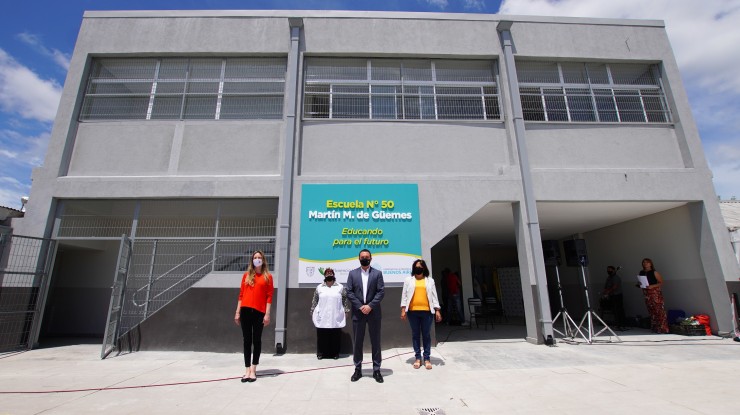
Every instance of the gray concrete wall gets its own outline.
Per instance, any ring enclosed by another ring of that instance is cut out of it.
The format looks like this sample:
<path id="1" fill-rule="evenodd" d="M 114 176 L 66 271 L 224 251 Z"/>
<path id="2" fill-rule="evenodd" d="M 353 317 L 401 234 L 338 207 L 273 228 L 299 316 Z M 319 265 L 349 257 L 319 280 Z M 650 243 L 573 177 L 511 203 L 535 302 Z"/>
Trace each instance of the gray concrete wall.
<path id="1" fill-rule="evenodd" d="M 684 167 L 681 155 L 673 129 L 664 125 L 598 125 L 594 124 L 566 125 L 561 124 L 551 125 L 539 123 L 527 125 L 527 147 L 532 168 L 565 169 L 601 169 L 610 168 L 652 170 L 661 168 L 680 169 Z"/>
<path id="2" fill-rule="evenodd" d="M 279 175 L 281 122 L 245 122 L 223 121 L 214 122 L 148 121 L 127 121 L 123 122 L 105 122 L 81 123 L 78 130 L 68 176 L 116 176 L 219 175 Z"/>
<path id="3" fill-rule="evenodd" d="M 304 122 L 301 143 L 300 172 L 301 176 L 338 174 L 349 179 L 369 175 L 398 177 L 409 174 L 436 177 L 475 175 L 498 175 L 499 168 L 510 166 L 508 139 L 502 123 L 486 123 L 374 122 L 310 122 Z"/>
<path id="4" fill-rule="evenodd" d="M 427 20 L 423 19 L 387 19 L 383 18 L 347 19 L 308 18 L 304 20 L 305 30 L 305 49 L 307 53 L 356 56 L 358 51 L 363 51 L 363 56 L 406 56 L 410 55 L 433 56 L 461 56 L 465 57 L 482 56 L 494 56 L 500 54 L 500 46 L 497 40 L 494 21 Z"/>
<path id="5" fill-rule="evenodd" d="M 238 353 L 242 352 L 242 336 L 240 328 L 233 323 L 234 309 L 238 295 L 238 288 L 194 288 L 189 290 L 145 321 L 124 341 L 124 348 L 131 342 L 133 350 L 166 350 Z M 314 288 L 289 289 L 287 296 L 290 300 L 287 312 L 287 326 L 286 344 L 288 353 L 316 353 L 316 331 L 309 312 Z M 399 318 L 401 288 L 391 288 L 386 290 L 386 295 L 383 301 L 383 314 L 381 344 L 383 349 L 411 346 L 410 331 L 407 323 Z M 273 303 L 271 324 L 264 329 L 262 339 L 262 355 L 275 353 L 275 311 L 279 304 Z M 351 319 L 348 319 L 347 326 L 343 328 L 341 354 L 352 355 Z M 366 335 L 366 353 L 370 350 L 369 335 Z"/>

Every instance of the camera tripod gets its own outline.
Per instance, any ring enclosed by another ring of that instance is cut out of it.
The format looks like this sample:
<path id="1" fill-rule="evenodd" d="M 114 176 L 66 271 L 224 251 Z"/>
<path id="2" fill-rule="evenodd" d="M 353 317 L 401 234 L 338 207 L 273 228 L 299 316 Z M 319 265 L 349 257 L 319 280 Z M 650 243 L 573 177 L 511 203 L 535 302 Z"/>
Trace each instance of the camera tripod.
<path id="1" fill-rule="evenodd" d="M 582 277 L 587 309 L 578 326 L 578 331 L 588 344 L 592 344 L 594 338 L 602 334 L 603 332 L 608 331 L 615 337 L 617 341 L 621 342 L 621 340 L 616 334 L 592 309 L 589 297 L 588 285 L 585 270 L 586 258 L 583 256 L 579 258 L 579 263 Z M 594 332 L 594 318 L 603 325 L 602 329 L 595 333 Z M 581 330 L 582 326 L 587 333 L 587 337 Z M 584 327 L 584 322 L 587 325 Z"/>
<path id="2" fill-rule="evenodd" d="M 552 321 L 553 331 L 563 337 L 574 338 L 577 331 L 582 337 L 586 338 L 569 314 L 564 304 L 558 266 L 554 265 L 555 269 L 559 299 L 560 303 L 560 309 Z M 562 332 L 556 328 L 556 322 L 562 317 L 563 326 L 563 330 Z"/>

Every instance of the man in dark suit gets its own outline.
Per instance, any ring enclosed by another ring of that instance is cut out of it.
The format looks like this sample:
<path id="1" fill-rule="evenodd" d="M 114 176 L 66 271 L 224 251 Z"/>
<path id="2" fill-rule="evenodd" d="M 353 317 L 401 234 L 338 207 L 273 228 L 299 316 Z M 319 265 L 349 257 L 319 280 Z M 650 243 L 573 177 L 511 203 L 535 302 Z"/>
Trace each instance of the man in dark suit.
<path id="1" fill-rule="evenodd" d="M 369 328 L 372 352 L 373 372 L 373 378 L 379 383 L 383 383 L 383 378 L 380 371 L 381 361 L 380 335 L 381 323 L 381 310 L 380 303 L 384 296 L 384 283 L 382 271 L 369 267 L 372 257 L 369 250 L 363 249 L 359 255 L 360 267 L 350 271 L 348 277 L 346 285 L 347 296 L 352 306 L 353 336 L 353 358 L 355 370 L 351 378 L 352 383 L 358 380 L 362 377 L 361 367 L 363 358 L 363 346 L 366 324 Z"/>

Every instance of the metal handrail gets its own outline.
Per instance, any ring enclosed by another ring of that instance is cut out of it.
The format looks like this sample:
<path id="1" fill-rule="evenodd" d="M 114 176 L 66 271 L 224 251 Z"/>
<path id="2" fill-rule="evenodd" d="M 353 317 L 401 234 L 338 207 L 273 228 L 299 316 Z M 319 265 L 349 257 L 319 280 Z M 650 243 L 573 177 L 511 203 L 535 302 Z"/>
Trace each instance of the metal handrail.
<path id="1" fill-rule="evenodd" d="M 191 273 L 187 275 L 172 285 L 149 299 L 148 302 L 152 302 L 157 298 L 170 290 L 187 279 L 199 272 L 204 268 L 214 262 L 214 260 L 210 260 L 205 264 L 200 267 Z M 137 305 L 139 307 L 143 305 Z"/>
<path id="2" fill-rule="evenodd" d="M 135 306 L 140 307 L 151 301 L 153 300 L 149 298 L 146 302 L 139 304 L 136 299 L 138 294 L 143 290 L 151 287 L 155 283 L 166 276 L 170 274 L 180 267 L 186 264 L 200 255 L 201 254 L 197 254 L 190 257 L 178 264 L 173 267 L 156 278 L 146 284 L 134 292 L 132 296 L 132 301 Z M 201 250 L 201 253 L 206 251 L 215 246 L 216 242 L 215 241 Z M 163 292 L 165 292 L 181 282 L 185 279 L 193 275 L 195 273 L 192 273 L 187 276 L 176 283 Z M 200 271 L 204 267 L 214 262 L 216 260 L 212 259 L 201 267 L 195 272 Z M 158 297 L 161 293 L 157 295 Z"/>

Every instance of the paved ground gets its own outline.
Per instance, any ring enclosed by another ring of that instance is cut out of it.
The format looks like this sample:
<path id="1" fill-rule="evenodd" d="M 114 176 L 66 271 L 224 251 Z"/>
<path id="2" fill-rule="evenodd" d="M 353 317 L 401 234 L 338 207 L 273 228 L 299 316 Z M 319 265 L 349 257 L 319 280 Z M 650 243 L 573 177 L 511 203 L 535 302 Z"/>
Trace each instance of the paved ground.
<path id="1" fill-rule="evenodd" d="M 140 352 L 99 360 L 100 345 L 93 344 L 68 345 L 0 356 L 0 414 L 231 414 L 235 413 L 264 414 L 592 414 L 736 414 L 740 412 L 740 344 L 729 339 L 650 334 L 637 328 L 623 334 L 621 343 L 609 343 L 601 336 L 594 344 L 558 342 L 555 347 L 535 346 L 521 340 L 521 326 L 496 326 L 496 330 L 466 329 L 438 332 L 439 346 L 433 349 L 433 370 L 413 369 L 411 348 L 383 350 L 385 384 L 378 384 L 371 378 L 371 367 L 365 368 L 364 377 L 354 384 L 348 380 L 352 373 L 351 357 L 319 361 L 312 355 L 289 354 L 284 356 L 263 355 L 256 383 L 240 383 L 242 356 L 238 354 L 179 352 Z"/>

